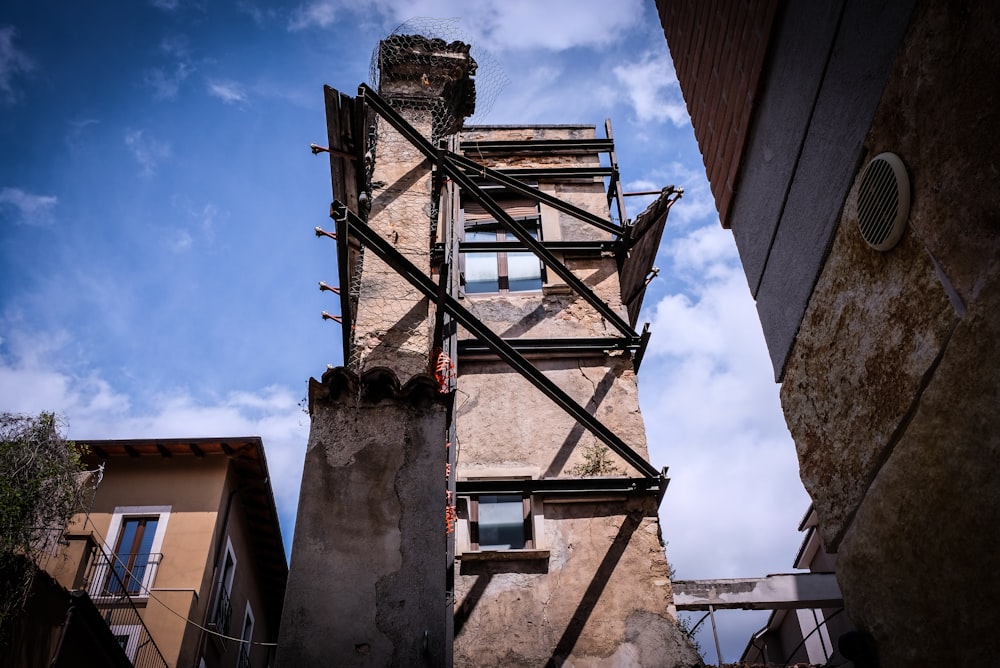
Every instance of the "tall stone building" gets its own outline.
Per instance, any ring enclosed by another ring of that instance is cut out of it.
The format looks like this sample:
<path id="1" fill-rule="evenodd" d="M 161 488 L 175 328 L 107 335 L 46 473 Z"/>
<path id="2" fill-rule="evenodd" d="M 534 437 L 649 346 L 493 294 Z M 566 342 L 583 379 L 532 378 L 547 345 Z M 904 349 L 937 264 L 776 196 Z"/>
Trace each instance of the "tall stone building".
<path id="1" fill-rule="evenodd" d="M 713 5 L 693 0 L 657 0 L 657 6 L 724 227 L 732 229 L 769 348 L 787 422 L 797 449 L 802 480 L 813 499 L 825 548 L 838 554 L 838 578 L 850 619 L 874 639 L 867 647 L 848 647 L 858 662 L 878 658 L 883 666 L 991 665 L 997 662 L 990 638 L 998 622 L 1000 487 L 995 471 L 1000 451 L 1000 262 L 998 154 L 1000 14 L 990 2 L 941 3 L 925 0 L 800 3 L 779 0 Z"/>
<path id="2" fill-rule="evenodd" d="M 355 98 L 327 89 L 329 149 L 331 163 L 336 231 L 316 233 L 337 238 L 341 316 L 346 364 L 311 382 L 309 401 L 312 420 L 278 654 L 278 665 L 645 666 L 694 666 L 700 659 L 675 622 L 669 572 L 656 511 L 668 480 L 649 464 L 635 377 L 649 334 L 635 332 L 638 310 L 666 217 L 679 192 L 667 187 L 655 204 L 633 221 L 625 220 L 610 125 L 602 139 L 591 125 L 461 127 L 474 105 L 476 63 L 467 44 L 396 34 L 379 45 L 378 93 L 364 85 Z"/>

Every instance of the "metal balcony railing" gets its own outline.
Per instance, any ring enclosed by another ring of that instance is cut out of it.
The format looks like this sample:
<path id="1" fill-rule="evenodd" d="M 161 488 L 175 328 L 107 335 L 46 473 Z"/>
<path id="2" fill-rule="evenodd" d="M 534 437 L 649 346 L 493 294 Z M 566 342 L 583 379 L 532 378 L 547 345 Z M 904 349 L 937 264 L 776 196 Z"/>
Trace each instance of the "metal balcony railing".
<path id="1" fill-rule="evenodd" d="M 213 621 L 218 631 L 225 635 L 229 633 L 229 625 L 232 613 L 232 609 L 230 596 L 225 587 L 220 587 L 219 592 L 219 597 L 213 617 Z"/>
<path id="2" fill-rule="evenodd" d="M 83 584 L 108 626 L 110 630 L 135 668 L 167 668 L 167 663 L 148 630 L 133 600 L 133 596 L 146 597 L 162 554 L 122 555 L 118 558 L 106 554 L 101 548 L 93 546 Z"/>
<path id="3" fill-rule="evenodd" d="M 124 593 L 134 597 L 147 597 L 148 589 L 155 578 L 156 570 L 162 558 L 160 553 L 142 553 L 113 555 L 105 554 L 103 550 L 95 547 L 92 551 L 92 555 L 86 577 L 88 591 L 93 599 L 109 596 L 117 596 Z"/>

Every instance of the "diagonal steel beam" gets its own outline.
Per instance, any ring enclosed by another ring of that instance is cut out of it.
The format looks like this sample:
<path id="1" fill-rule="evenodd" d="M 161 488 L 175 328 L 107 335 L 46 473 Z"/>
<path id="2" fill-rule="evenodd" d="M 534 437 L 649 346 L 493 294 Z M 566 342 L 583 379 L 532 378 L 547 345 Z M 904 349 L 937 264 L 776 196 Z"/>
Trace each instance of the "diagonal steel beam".
<path id="1" fill-rule="evenodd" d="M 587 301 L 608 321 L 626 336 L 634 338 L 638 336 L 629 323 L 596 294 L 547 248 L 538 240 L 531 236 L 523 226 L 517 224 L 505 210 L 487 193 L 462 171 L 453 167 L 446 155 L 442 164 L 443 168 L 461 189 L 472 195 L 503 227 L 525 245 L 576 292 Z"/>
<path id="2" fill-rule="evenodd" d="M 581 221 L 617 235 L 622 235 L 626 229 L 590 212 L 573 205 L 498 171 L 486 167 L 468 158 L 450 151 L 440 151 L 414 128 L 372 89 L 365 84 L 360 84 L 358 97 L 387 121 L 416 148 L 434 163 L 440 164 L 440 153 L 445 154 L 464 169 L 472 170 L 478 175 L 489 179 L 536 201 L 540 201 Z"/>
<path id="3" fill-rule="evenodd" d="M 603 230 L 619 236 L 625 232 L 625 228 L 590 212 L 579 208 L 553 195 L 544 192 L 519 180 L 515 175 L 509 175 L 501 171 L 486 167 L 471 159 L 456 153 L 449 152 L 448 157 L 453 160 L 465 170 L 472 173 L 481 178 L 485 178 L 536 201 L 540 201 L 581 221 Z M 566 171 L 571 168 L 561 170 L 565 178 L 573 178 L 573 173 Z M 525 170 L 526 175 L 530 175 L 531 171 L 539 172 L 535 170 Z"/>
<path id="4" fill-rule="evenodd" d="M 540 371 L 498 335 L 487 327 L 452 296 L 440 292 L 437 284 L 338 200 L 331 205 L 331 214 L 338 223 L 338 229 L 349 229 L 361 242 L 428 298 L 434 300 L 440 299 L 444 308 L 453 319 L 486 344 L 502 359 L 561 407 L 596 437 L 647 478 L 659 478 L 660 474 L 650 463 Z"/>
<path id="5" fill-rule="evenodd" d="M 466 173 L 462 165 L 464 161 L 471 164 L 495 177 L 501 182 L 508 183 L 519 192 L 526 188 L 535 199 L 540 199 L 541 191 L 519 182 L 448 151 L 436 148 L 368 86 L 362 83 L 358 90 L 365 103 L 369 105 L 429 160 L 433 161 L 464 190 L 472 195 L 499 222 L 522 243 L 526 245 L 539 259 L 609 322 L 625 336 L 635 339 L 639 336 L 628 322 L 596 294 L 550 251 L 544 245 L 515 223 L 508 213 Z M 556 198 L 545 195 L 559 203 L 561 208 L 571 206 Z M 595 216 L 580 209 L 579 211 L 590 217 Z"/>

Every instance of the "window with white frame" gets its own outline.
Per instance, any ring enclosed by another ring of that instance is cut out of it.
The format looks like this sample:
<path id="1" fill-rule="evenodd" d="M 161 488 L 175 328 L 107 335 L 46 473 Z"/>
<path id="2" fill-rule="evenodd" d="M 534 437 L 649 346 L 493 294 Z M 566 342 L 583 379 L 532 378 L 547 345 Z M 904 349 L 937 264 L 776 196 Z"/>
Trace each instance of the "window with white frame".
<path id="1" fill-rule="evenodd" d="M 128 658 L 130 662 L 135 662 L 140 638 L 143 626 L 139 625 L 111 625 L 110 628 L 112 634 Z"/>
<path id="2" fill-rule="evenodd" d="M 231 598 L 237 562 L 235 553 L 230 539 L 227 535 L 225 554 L 216 587 L 216 600 L 212 619 L 218 631 L 224 634 L 228 634 L 232 611 L 232 605 Z"/>
<path id="3" fill-rule="evenodd" d="M 247 601 L 242 630 L 240 637 L 241 641 L 238 663 L 238 668 L 249 668 L 254 625 L 254 617 L 251 606 L 249 601 Z"/>
<path id="4" fill-rule="evenodd" d="M 467 246 L 462 255 L 464 291 L 469 294 L 541 291 L 544 280 L 543 265 L 533 252 L 489 249 L 478 250 Z M 517 237 L 500 223 L 478 201 L 466 200 L 463 204 L 464 242 L 482 242 L 489 243 L 518 241 Z M 541 226 L 538 203 L 527 198 L 498 194 L 493 197 L 519 227 L 535 239 L 541 239 Z"/>
<path id="5" fill-rule="evenodd" d="M 115 508 L 102 551 L 95 565 L 89 593 L 94 597 L 102 597 L 126 595 L 145 598 L 153 584 L 157 567 L 162 556 L 161 551 L 172 506 L 121 506 Z"/>

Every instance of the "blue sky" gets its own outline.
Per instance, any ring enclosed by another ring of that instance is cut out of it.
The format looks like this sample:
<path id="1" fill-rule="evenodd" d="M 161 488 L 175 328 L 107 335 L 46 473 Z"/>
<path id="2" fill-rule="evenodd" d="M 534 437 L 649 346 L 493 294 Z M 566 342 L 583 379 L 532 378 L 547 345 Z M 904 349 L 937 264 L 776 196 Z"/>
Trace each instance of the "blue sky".
<path id="1" fill-rule="evenodd" d="M 611 117 L 626 190 L 643 190 L 678 184 L 687 192 L 672 212 L 641 320 L 652 322 L 653 338 L 640 375 L 640 392 L 654 466 L 669 466 L 672 482 L 661 510 L 669 557 L 681 578 L 736 577 L 788 571 L 801 538 L 795 527 L 807 507 L 759 325 L 730 233 L 720 228 L 701 161 L 652 2 L 554 1 L 372 0 L 361 9 L 347 0 L 277 3 L 217 0 L 162 0 L 125 2 L 6 0 L 0 14 L 0 410 L 61 412 L 72 438 L 262 435 L 289 545 L 309 419 L 300 409 L 307 379 L 340 362 L 338 325 L 321 320 L 321 310 L 337 311 L 336 299 L 317 290 L 317 281 L 337 282 L 333 246 L 313 236 L 313 227 L 326 225 L 330 191 L 327 159 L 310 155 L 309 143 L 326 144 L 322 85 L 350 92 L 367 79 L 371 53 L 380 38 L 414 17 L 455 18 L 452 27 L 492 53 L 499 76 L 509 81 L 480 123 L 602 123 Z M 720 617 L 725 659 L 732 661 L 767 616 L 738 612 Z M 710 633 L 701 637 L 707 660 L 715 659 Z M 630 197 L 630 217 L 646 203 Z"/>

